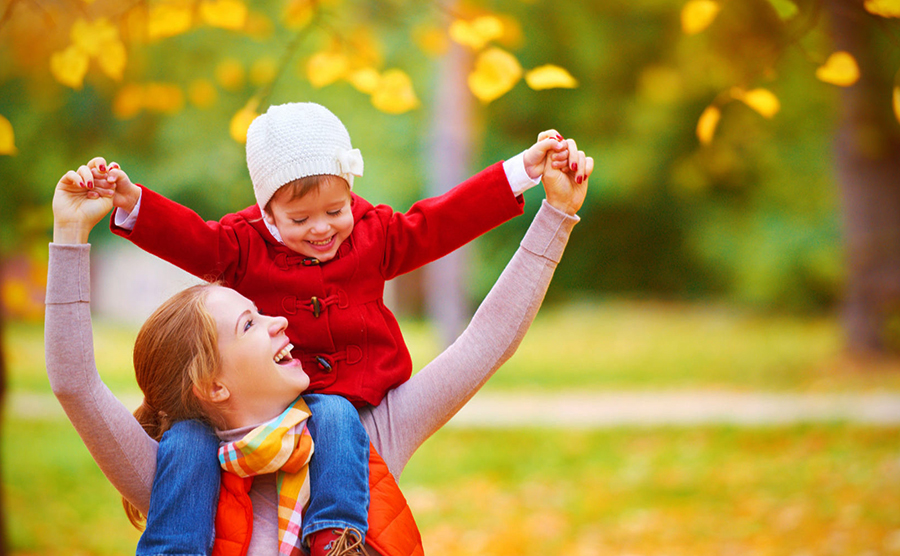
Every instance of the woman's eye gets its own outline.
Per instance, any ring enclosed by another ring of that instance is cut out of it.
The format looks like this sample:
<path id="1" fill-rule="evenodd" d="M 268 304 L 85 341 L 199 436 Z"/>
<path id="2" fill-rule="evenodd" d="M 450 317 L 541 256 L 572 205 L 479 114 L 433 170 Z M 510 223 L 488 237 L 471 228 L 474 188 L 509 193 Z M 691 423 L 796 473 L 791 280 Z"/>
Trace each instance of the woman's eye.
<path id="1" fill-rule="evenodd" d="M 248 331 L 254 324 L 254 322 L 252 319 L 248 319 L 248 320 L 245 324 L 244 328 L 244 332 Z"/>

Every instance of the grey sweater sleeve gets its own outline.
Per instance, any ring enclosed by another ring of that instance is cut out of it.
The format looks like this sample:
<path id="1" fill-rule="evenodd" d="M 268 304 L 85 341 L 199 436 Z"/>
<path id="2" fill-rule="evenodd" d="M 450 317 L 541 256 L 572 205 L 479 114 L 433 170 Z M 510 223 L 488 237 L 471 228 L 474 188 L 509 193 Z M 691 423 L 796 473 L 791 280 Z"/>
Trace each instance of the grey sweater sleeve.
<path id="1" fill-rule="evenodd" d="M 540 306 L 573 227 L 580 219 L 576 216 L 570 216 L 552 207 L 545 200 L 518 249 L 460 337 L 440 355 L 405 383 L 390 391 L 378 406 L 361 408 L 360 416 L 373 444 L 397 479 L 411 456 L 420 445 L 451 418 L 516 350 Z"/>
<path id="2" fill-rule="evenodd" d="M 102 381 L 97 371 L 94 358 L 90 306 L 90 244 L 64 245 L 51 243 L 48 274 L 45 316 L 45 353 L 48 376 L 53 391 L 82 440 L 103 472 L 118 491 L 146 515 L 156 463 L 157 443 L 147 435 L 128 409 L 118 400 Z"/>

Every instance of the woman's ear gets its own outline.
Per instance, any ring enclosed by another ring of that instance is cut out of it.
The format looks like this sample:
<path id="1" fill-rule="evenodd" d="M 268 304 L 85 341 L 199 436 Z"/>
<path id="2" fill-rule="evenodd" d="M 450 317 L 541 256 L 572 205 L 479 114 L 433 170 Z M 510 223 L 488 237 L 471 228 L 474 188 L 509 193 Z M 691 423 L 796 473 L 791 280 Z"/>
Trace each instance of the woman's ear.
<path id="1" fill-rule="evenodd" d="M 218 381 L 214 381 L 210 387 L 206 391 L 202 390 L 195 383 L 192 387 L 192 391 L 197 398 L 201 400 L 213 403 L 220 403 L 230 399 L 230 392 L 226 386 Z"/>

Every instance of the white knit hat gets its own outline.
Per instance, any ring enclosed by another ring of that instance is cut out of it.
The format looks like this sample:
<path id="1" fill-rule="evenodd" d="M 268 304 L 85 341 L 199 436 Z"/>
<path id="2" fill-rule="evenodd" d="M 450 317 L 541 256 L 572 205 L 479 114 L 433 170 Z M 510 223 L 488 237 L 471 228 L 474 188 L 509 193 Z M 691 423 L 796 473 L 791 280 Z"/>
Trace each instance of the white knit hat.
<path id="1" fill-rule="evenodd" d="M 352 190 L 354 176 L 361 176 L 363 172 L 363 161 L 360 151 L 352 148 L 348 132 L 340 120 L 329 109 L 314 103 L 290 103 L 269 107 L 266 113 L 255 118 L 248 128 L 246 146 L 247 165 L 258 204 L 262 211 L 280 187 L 299 178 L 315 175 L 335 175 L 345 178 Z"/>

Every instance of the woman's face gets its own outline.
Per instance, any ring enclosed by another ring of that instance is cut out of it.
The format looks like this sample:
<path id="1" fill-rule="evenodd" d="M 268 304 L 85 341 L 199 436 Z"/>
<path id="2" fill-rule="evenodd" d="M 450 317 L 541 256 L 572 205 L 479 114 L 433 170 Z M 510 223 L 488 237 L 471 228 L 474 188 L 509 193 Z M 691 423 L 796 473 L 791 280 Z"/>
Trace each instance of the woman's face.
<path id="1" fill-rule="evenodd" d="M 218 381 L 228 389 L 232 406 L 248 412 L 247 417 L 262 422 L 276 416 L 309 386 L 309 379 L 298 360 L 293 360 L 290 355 L 291 346 L 285 333 L 287 322 L 285 318 L 260 315 L 255 304 L 232 289 L 214 286 L 207 294 L 205 306 L 217 323 L 218 341 L 222 367 Z"/>

